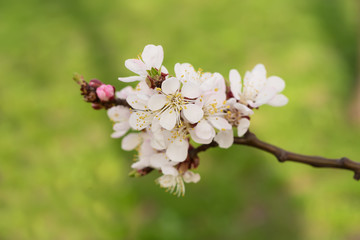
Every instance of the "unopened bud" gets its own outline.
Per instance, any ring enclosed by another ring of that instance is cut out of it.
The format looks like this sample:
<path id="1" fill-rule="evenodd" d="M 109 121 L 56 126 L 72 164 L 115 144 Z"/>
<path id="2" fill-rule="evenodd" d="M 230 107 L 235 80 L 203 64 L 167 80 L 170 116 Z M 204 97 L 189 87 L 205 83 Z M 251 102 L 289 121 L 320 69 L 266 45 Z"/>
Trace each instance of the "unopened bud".
<path id="1" fill-rule="evenodd" d="M 113 98 L 114 98 L 115 94 L 115 88 L 111 85 L 106 85 L 104 84 L 102 85 L 96 89 L 96 93 L 98 97 L 101 101 L 106 102 Z"/>
<path id="2" fill-rule="evenodd" d="M 92 103 L 91 105 L 93 109 L 98 110 L 102 108 L 102 105 L 97 103 Z"/>
<path id="3" fill-rule="evenodd" d="M 101 86 L 102 85 L 104 84 L 100 81 L 96 79 L 94 79 L 90 81 L 89 84 L 91 87 L 97 88 Z"/>

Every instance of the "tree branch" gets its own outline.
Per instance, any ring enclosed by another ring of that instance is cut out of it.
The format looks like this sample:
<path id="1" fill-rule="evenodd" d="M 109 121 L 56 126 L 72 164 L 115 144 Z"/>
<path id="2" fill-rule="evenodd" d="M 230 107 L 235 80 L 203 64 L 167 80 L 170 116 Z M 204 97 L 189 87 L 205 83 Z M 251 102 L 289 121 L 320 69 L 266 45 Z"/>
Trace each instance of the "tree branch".
<path id="1" fill-rule="evenodd" d="M 360 163 L 351 160 L 345 157 L 338 159 L 331 159 L 315 156 L 311 156 L 299 154 L 287 151 L 283 149 L 262 141 L 257 138 L 256 135 L 249 131 L 242 137 L 234 137 L 234 144 L 245 145 L 263 150 L 273 155 L 281 162 L 289 161 L 301 163 L 309 165 L 314 167 L 325 168 L 335 168 L 349 170 L 354 172 L 354 179 L 359 181 L 360 177 Z M 218 146 L 217 142 L 212 142 L 209 144 L 205 144 L 193 149 L 190 153 L 191 158 L 197 157 L 198 153 L 206 150 L 212 147 Z"/>

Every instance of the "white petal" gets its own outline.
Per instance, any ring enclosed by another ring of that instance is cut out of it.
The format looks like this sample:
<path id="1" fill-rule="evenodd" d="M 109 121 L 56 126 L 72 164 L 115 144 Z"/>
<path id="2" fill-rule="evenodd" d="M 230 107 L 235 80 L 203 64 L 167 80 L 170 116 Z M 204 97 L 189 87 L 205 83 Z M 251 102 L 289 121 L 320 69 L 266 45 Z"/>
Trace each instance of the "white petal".
<path id="1" fill-rule="evenodd" d="M 182 110 L 185 117 L 189 122 L 193 124 L 198 122 L 199 121 L 203 118 L 204 113 L 201 106 L 199 106 L 195 104 L 188 104 L 184 106 L 183 110 Z"/>
<path id="2" fill-rule="evenodd" d="M 241 77 L 238 71 L 234 69 L 230 70 L 229 76 L 231 92 L 232 92 L 235 98 L 239 100 L 240 98 L 242 88 Z"/>
<path id="3" fill-rule="evenodd" d="M 192 99 L 197 98 L 199 97 L 201 93 L 200 90 L 199 85 L 195 83 L 191 82 L 188 82 L 184 83 L 182 88 L 181 91 L 181 92 L 184 97 Z"/>
<path id="4" fill-rule="evenodd" d="M 197 75 L 197 74 L 192 65 L 188 63 L 181 63 L 183 64 L 177 63 L 175 66 L 174 70 L 177 78 L 181 80 L 182 82 L 189 81 L 196 81 Z"/>
<path id="5" fill-rule="evenodd" d="M 135 93 L 135 90 L 130 86 L 128 86 L 124 88 L 119 91 L 116 92 L 116 97 L 118 98 L 125 99 L 130 95 Z"/>
<path id="6" fill-rule="evenodd" d="M 282 94 L 277 94 L 275 97 L 270 100 L 267 104 L 272 105 L 270 106 L 280 107 L 286 105 L 288 102 L 288 98 Z"/>
<path id="7" fill-rule="evenodd" d="M 127 103 L 134 109 L 142 110 L 146 110 L 147 108 L 147 100 L 148 102 L 147 96 L 139 94 L 131 94 L 133 95 L 129 95 L 126 99 Z"/>
<path id="8" fill-rule="evenodd" d="M 161 66 L 161 72 L 167 74 L 169 73 L 166 67 L 165 66 Z"/>
<path id="9" fill-rule="evenodd" d="M 250 121 L 246 118 L 242 118 L 239 122 L 239 124 L 237 128 L 237 133 L 239 137 L 243 136 L 248 130 L 250 125 Z"/>
<path id="10" fill-rule="evenodd" d="M 275 76 L 270 76 L 267 80 L 266 85 L 270 85 L 271 86 L 277 90 L 277 92 L 281 92 L 285 88 L 285 84 L 284 80 L 279 77 Z"/>
<path id="11" fill-rule="evenodd" d="M 224 92 L 217 92 L 219 93 L 215 93 L 209 94 L 204 96 L 204 99 L 205 105 L 211 105 L 215 104 L 217 108 L 218 107 L 223 106 L 226 98 L 226 96 Z"/>
<path id="12" fill-rule="evenodd" d="M 141 60 L 137 59 L 129 59 L 125 61 L 125 66 L 131 71 L 141 76 L 147 76 L 146 66 Z"/>
<path id="13" fill-rule="evenodd" d="M 201 78 L 203 82 L 202 82 L 200 87 L 202 92 L 203 92 L 206 94 L 209 92 L 213 93 L 220 92 L 224 92 L 225 94 L 226 87 L 224 77 L 219 73 L 215 73 L 208 75 L 207 79 L 203 76 L 207 74 L 202 74 Z"/>
<path id="14" fill-rule="evenodd" d="M 178 171 L 175 167 L 169 166 L 165 166 L 161 167 L 161 170 L 164 175 L 169 175 L 176 176 L 178 175 Z"/>
<path id="15" fill-rule="evenodd" d="M 178 79 L 182 79 L 184 76 L 185 72 L 183 67 L 182 64 L 178 63 L 176 63 L 174 67 L 175 75 Z"/>
<path id="16" fill-rule="evenodd" d="M 183 178 L 186 183 L 191 183 L 189 182 L 196 183 L 200 181 L 200 175 L 197 173 L 195 173 L 191 171 L 187 171 L 183 174 Z"/>
<path id="17" fill-rule="evenodd" d="M 149 100 L 148 105 L 150 109 L 150 110 L 155 111 L 161 109 L 166 104 L 167 100 L 166 96 L 162 94 L 156 94 L 152 96 L 151 96 Z"/>
<path id="18" fill-rule="evenodd" d="M 168 158 L 175 162 L 181 162 L 187 159 L 189 144 L 187 140 L 178 138 L 174 140 L 172 141 L 174 142 L 170 142 L 166 151 L 166 156 L 167 154 Z"/>
<path id="19" fill-rule="evenodd" d="M 161 66 L 163 61 L 164 55 L 164 54 L 162 46 L 158 45 L 159 46 L 151 45 L 146 45 L 142 53 L 142 59 L 147 66 L 149 71 L 153 66 L 153 68 L 160 69 Z"/>
<path id="20" fill-rule="evenodd" d="M 147 112 L 134 112 L 130 115 L 129 122 L 129 123 L 132 129 L 139 130 L 139 131 L 145 128 L 150 125 L 152 118 L 152 116 Z"/>
<path id="21" fill-rule="evenodd" d="M 168 163 L 172 161 L 165 155 L 167 154 L 161 153 L 156 153 L 158 154 L 153 154 L 150 158 L 150 162 L 151 166 L 157 169 L 160 169 L 162 166 L 167 165 L 171 165 Z"/>
<path id="22" fill-rule="evenodd" d="M 215 135 L 215 131 L 213 127 L 208 123 L 208 121 L 203 119 L 196 125 L 194 129 L 196 134 L 199 138 L 206 139 L 208 139 L 214 136 Z"/>
<path id="23" fill-rule="evenodd" d="M 249 116 L 253 114 L 254 113 L 253 110 L 252 110 L 246 106 L 240 103 L 236 102 L 233 106 L 238 110 L 240 111 L 243 116 Z"/>
<path id="24" fill-rule="evenodd" d="M 231 128 L 230 130 L 222 131 L 218 132 L 214 139 L 219 145 L 220 148 L 229 148 L 233 143 L 234 138 L 233 137 L 233 131 Z"/>
<path id="25" fill-rule="evenodd" d="M 130 126 L 128 122 L 122 122 L 114 124 L 113 129 L 115 132 L 112 134 L 111 135 L 112 138 L 119 138 L 123 136 L 130 128 Z"/>
<path id="26" fill-rule="evenodd" d="M 258 64 L 253 68 L 252 73 L 257 76 L 266 76 L 266 70 L 264 65 L 262 64 Z"/>
<path id="27" fill-rule="evenodd" d="M 157 135 L 152 138 L 151 139 L 151 145 L 154 149 L 158 150 L 162 150 L 166 149 L 166 143 L 164 137 L 160 135 Z"/>
<path id="28" fill-rule="evenodd" d="M 172 130 L 175 126 L 177 121 L 178 115 L 179 114 L 172 109 L 166 109 L 160 116 L 160 125 L 164 128 L 168 130 Z"/>
<path id="29" fill-rule="evenodd" d="M 109 108 L 107 112 L 108 116 L 112 121 L 117 122 L 123 121 L 127 121 L 130 115 L 130 111 L 127 107 L 121 106 L 115 106 L 113 107 Z"/>
<path id="30" fill-rule="evenodd" d="M 274 98 L 277 93 L 277 90 L 271 86 L 269 85 L 265 85 L 256 97 L 255 100 L 255 104 L 254 102 L 253 107 L 258 107 L 269 102 L 272 98 Z"/>
<path id="31" fill-rule="evenodd" d="M 131 133 L 129 134 L 123 138 L 122 143 L 122 149 L 128 151 L 135 149 L 141 142 L 142 139 L 140 134 L 138 133 Z"/>
<path id="32" fill-rule="evenodd" d="M 139 170 L 143 169 L 147 167 L 149 167 L 149 162 L 145 160 L 147 159 L 145 159 L 141 160 L 143 161 L 138 161 L 132 164 L 131 167 L 131 168 Z"/>
<path id="33" fill-rule="evenodd" d="M 125 78 L 120 77 L 117 79 L 123 82 L 128 82 L 141 81 L 145 80 L 146 77 L 144 76 L 133 76 L 129 77 L 123 77 Z"/>
<path id="34" fill-rule="evenodd" d="M 180 86 L 180 81 L 177 79 L 173 77 L 172 77 L 170 78 L 169 78 L 162 83 L 162 92 L 164 92 L 166 94 L 173 94 L 177 91 L 179 90 Z"/>
<path id="35" fill-rule="evenodd" d="M 207 139 L 203 139 L 198 137 L 195 132 L 195 130 L 191 130 L 191 129 L 189 130 L 192 140 L 196 142 L 196 143 L 203 144 L 207 144 L 211 143 L 214 137 L 215 136 L 211 136 L 211 137 Z"/>
<path id="36" fill-rule="evenodd" d="M 213 117 L 208 117 L 208 121 L 216 128 L 219 130 L 227 130 L 232 129 L 232 127 L 225 118 L 221 117 L 211 116 Z"/>

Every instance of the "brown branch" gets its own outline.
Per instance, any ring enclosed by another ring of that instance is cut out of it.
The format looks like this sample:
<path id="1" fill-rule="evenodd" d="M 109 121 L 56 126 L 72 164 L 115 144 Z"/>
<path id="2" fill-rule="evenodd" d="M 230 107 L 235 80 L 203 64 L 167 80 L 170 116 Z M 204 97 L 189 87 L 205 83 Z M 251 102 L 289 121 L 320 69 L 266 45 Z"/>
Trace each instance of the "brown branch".
<path id="1" fill-rule="evenodd" d="M 256 135 L 249 131 L 242 137 L 234 137 L 234 144 L 245 145 L 260 149 L 267 152 L 272 154 L 281 162 L 289 161 L 301 163 L 309 165 L 314 167 L 325 168 L 335 168 L 349 170 L 354 172 L 354 180 L 360 180 L 360 163 L 351 160 L 345 157 L 338 159 L 332 159 L 315 156 L 311 156 L 299 154 L 287 151 L 283 149 L 262 141 L 257 138 Z M 209 144 L 205 144 L 193 149 L 190 153 L 190 157 L 197 157 L 198 153 L 206 150 L 212 147 L 218 146 L 217 142 L 213 142 Z"/>

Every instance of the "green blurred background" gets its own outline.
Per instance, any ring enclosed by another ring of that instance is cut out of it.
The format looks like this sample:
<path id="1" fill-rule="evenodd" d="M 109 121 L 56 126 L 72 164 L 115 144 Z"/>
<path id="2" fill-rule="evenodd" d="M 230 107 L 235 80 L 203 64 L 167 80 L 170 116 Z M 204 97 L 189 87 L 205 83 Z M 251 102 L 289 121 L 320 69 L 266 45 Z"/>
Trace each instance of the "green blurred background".
<path id="1" fill-rule="evenodd" d="M 348 107 L 353 95 L 356 77 L 356 19 L 358 15 L 356 0 L 312 0 L 296 1 L 280 0 L 168 1 L 164 0 L 104 1 L 67 0 L 59 1 L 30 0 L 26 1 L 1 1 L 0 6 L 0 211 L 0 239 L 241 239 L 360 239 L 360 183 L 352 180 L 352 173 L 346 171 L 317 169 L 293 163 L 280 164 L 269 154 L 242 146 L 233 146 L 230 150 L 213 149 L 201 154 L 200 173 L 203 179 L 197 184 L 188 184 L 186 196 L 182 199 L 172 196 L 154 184 L 157 172 L 140 179 L 128 178 L 128 174 L 134 153 L 121 151 L 121 139 L 110 139 L 111 125 L 104 111 L 95 111 L 79 96 L 79 88 L 71 79 L 74 72 L 82 73 L 87 80 L 95 78 L 114 85 L 119 89 L 124 86 L 116 77 L 133 75 L 124 66 L 124 60 L 137 56 L 146 44 L 161 44 L 165 51 L 164 65 L 171 71 L 176 62 L 188 62 L 207 71 L 219 72 L 226 76 L 231 68 L 237 68 L 242 74 L 259 62 L 264 63 L 270 75 L 279 75 L 288 83 L 284 92 L 290 99 L 289 105 L 281 108 L 263 107 L 252 118 L 252 130 L 262 139 L 296 152 L 333 157 L 347 157 L 360 161 L 360 127 L 349 123 Z"/>

